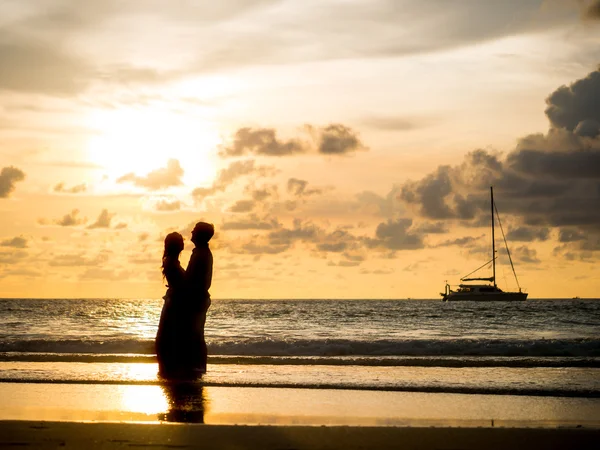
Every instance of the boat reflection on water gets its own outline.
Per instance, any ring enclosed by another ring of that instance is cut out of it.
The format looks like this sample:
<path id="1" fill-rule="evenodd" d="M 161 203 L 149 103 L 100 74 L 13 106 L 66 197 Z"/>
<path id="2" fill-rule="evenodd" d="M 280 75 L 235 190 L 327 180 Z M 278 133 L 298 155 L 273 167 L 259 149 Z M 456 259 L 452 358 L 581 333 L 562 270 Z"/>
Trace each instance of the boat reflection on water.
<path id="1" fill-rule="evenodd" d="M 168 411 L 158 414 L 158 421 L 193 423 L 204 423 L 204 419 L 206 400 L 203 390 L 203 386 L 200 383 L 191 381 L 183 381 L 179 382 L 167 382 L 160 386 L 166 398 L 168 405 Z"/>

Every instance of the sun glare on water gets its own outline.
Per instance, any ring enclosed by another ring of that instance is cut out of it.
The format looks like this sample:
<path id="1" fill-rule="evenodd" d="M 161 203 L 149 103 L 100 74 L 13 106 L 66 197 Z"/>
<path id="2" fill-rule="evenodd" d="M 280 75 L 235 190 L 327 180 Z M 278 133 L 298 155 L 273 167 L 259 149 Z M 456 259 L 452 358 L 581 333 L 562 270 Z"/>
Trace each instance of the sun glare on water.
<path id="1" fill-rule="evenodd" d="M 148 109 L 142 110 L 99 111 L 90 117 L 90 125 L 96 132 L 95 136 L 89 141 L 87 150 L 90 161 L 103 167 L 110 178 L 117 179 L 125 174 L 133 173 L 138 176 L 144 176 L 153 171 L 166 168 L 169 160 L 174 159 L 178 160 L 184 172 L 182 180 L 187 185 L 195 185 L 212 180 L 215 175 L 216 148 L 220 141 L 218 132 L 205 124 L 199 119 L 168 111 Z"/>

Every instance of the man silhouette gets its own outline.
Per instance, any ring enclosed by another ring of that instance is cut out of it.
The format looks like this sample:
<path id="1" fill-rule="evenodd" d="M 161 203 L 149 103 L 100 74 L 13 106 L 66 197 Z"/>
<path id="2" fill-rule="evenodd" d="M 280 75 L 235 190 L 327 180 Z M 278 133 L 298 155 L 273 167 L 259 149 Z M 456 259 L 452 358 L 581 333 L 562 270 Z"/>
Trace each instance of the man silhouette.
<path id="1" fill-rule="evenodd" d="M 186 272 L 186 276 L 188 284 L 191 315 L 190 317 L 193 321 L 193 335 L 191 344 L 192 350 L 192 362 L 195 368 L 206 374 L 207 364 L 207 349 L 204 332 L 207 311 L 211 304 L 209 291 L 212 279 L 213 257 L 208 243 L 214 234 L 214 225 L 204 222 L 197 222 L 191 234 L 191 241 L 195 244 Z"/>

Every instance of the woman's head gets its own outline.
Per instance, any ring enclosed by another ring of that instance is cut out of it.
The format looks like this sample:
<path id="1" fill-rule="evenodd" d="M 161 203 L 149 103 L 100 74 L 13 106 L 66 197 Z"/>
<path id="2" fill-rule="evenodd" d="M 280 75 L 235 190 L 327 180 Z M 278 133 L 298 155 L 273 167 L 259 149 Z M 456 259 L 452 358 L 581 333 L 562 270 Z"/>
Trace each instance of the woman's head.
<path id="1" fill-rule="evenodd" d="M 173 232 L 168 234 L 165 238 L 164 243 L 164 253 L 163 258 L 170 257 L 178 257 L 184 247 L 184 243 L 182 235 L 176 232 Z"/>

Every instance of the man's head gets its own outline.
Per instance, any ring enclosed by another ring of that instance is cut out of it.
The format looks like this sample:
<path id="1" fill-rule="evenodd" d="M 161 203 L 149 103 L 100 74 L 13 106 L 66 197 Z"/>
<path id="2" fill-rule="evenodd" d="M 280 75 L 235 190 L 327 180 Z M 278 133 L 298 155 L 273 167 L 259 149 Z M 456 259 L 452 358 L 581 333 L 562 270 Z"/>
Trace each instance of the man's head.
<path id="1" fill-rule="evenodd" d="M 202 244 L 206 244 L 213 237 L 214 233 L 214 227 L 212 224 L 204 222 L 198 222 L 192 231 L 191 236 L 191 240 L 195 245 Z"/>

